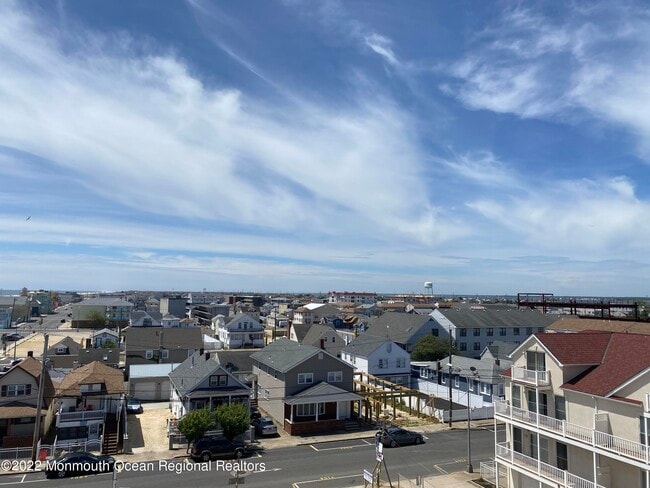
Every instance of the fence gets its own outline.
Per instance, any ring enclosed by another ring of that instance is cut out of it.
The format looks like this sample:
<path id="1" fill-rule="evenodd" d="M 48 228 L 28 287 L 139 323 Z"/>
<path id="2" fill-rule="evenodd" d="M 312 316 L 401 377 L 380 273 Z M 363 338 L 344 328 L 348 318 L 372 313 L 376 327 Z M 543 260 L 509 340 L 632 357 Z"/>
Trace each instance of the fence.
<path id="1" fill-rule="evenodd" d="M 414 479 L 410 479 L 398 473 L 397 480 L 397 488 L 435 488 L 435 485 L 431 479 L 424 479 L 420 477 Z"/>
<path id="2" fill-rule="evenodd" d="M 93 452 L 101 452 L 102 443 L 100 439 L 88 440 L 58 440 L 58 437 L 51 447 L 53 456 L 55 452 L 63 451 L 72 452 L 82 451 Z"/>
<path id="3" fill-rule="evenodd" d="M 0 449 L 0 460 L 23 459 L 31 459 L 32 453 L 32 446 L 28 447 L 6 448 Z M 41 458 L 43 456 L 50 457 L 54 455 L 54 446 L 42 444 L 37 448 L 37 458 Z"/>

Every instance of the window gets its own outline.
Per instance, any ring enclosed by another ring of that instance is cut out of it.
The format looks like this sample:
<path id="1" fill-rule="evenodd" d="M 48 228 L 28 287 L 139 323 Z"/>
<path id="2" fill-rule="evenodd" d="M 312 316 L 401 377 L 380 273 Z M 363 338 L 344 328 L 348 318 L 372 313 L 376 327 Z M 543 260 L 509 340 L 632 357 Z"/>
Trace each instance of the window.
<path id="1" fill-rule="evenodd" d="M 517 336 L 520 335 L 520 328 L 518 327 L 514 327 L 513 330 L 513 335 Z"/>
<path id="2" fill-rule="evenodd" d="M 342 382 L 342 371 L 336 371 L 332 372 L 328 372 L 328 380 L 327 378 L 328 383 L 331 383 Z"/>
<path id="3" fill-rule="evenodd" d="M 561 396 L 555 396 L 555 418 L 561 420 L 566 420 L 566 406 L 565 397 Z"/>
<path id="4" fill-rule="evenodd" d="M 513 450 L 516 452 L 522 453 L 523 451 L 523 433 L 521 429 L 516 427 L 513 427 Z"/>
<path id="5" fill-rule="evenodd" d="M 420 377 L 423 378 L 428 378 L 428 368 L 424 367 L 420 367 Z"/>
<path id="6" fill-rule="evenodd" d="M 146 350 L 145 355 L 145 359 L 152 359 L 153 357 L 153 350 Z"/>
<path id="7" fill-rule="evenodd" d="M 396 363 L 396 367 L 399 368 L 403 368 L 407 365 L 406 364 L 405 358 L 397 358 Z"/>
<path id="8" fill-rule="evenodd" d="M 547 438 L 542 436 L 540 436 L 539 443 L 539 452 L 540 460 L 545 463 L 548 464 L 549 460 L 549 442 Z"/>
<path id="9" fill-rule="evenodd" d="M 545 360 L 545 355 L 543 352 L 527 351 L 526 353 L 527 369 L 535 371 L 546 371 Z"/>
<path id="10" fill-rule="evenodd" d="M 298 384 L 312 384 L 313 382 L 313 373 L 299 373 L 298 376 Z"/>
<path id="11" fill-rule="evenodd" d="M 468 382 L 468 387 L 469 391 L 474 391 L 474 381 L 468 378 L 467 380 Z"/>
<path id="12" fill-rule="evenodd" d="M 529 336 L 533 334 L 533 328 L 531 327 L 527 327 L 526 332 L 527 335 Z"/>
<path id="13" fill-rule="evenodd" d="M 500 336 L 506 336 L 506 329 L 505 327 L 501 327 L 499 331 Z"/>
<path id="14" fill-rule="evenodd" d="M 316 403 L 312 403 L 310 404 L 300 404 L 296 406 L 296 415 L 300 417 L 311 416 L 316 416 L 316 405 L 318 405 L 318 414 L 322 416 L 325 412 L 325 403 L 314 404 Z"/>
<path id="15" fill-rule="evenodd" d="M 556 441 L 557 466 L 560 470 L 568 470 L 568 452 L 567 445 Z"/>
<path id="16" fill-rule="evenodd" d="M 161 351 L 161 355 L 162 359 L 168 359 L 169 357 L 169 350 L 164 349 Z"/>
<path id="17" fill-rule="evenodd" d="M 439 336 L 439 332 L 438 329 L 432 329 L 432 334 L 434 337 L 438 337 Z"/>
<path id="18" fill-rule="evenodd" d="M 483 394 L 488 395 L 491 393 L 490 389 L 490 384 L 486 383 L 479 383 L 480 385 L 480 392 Z"/>
<path id="19" fill-rule="evenodd" d="M 537 402 L 536 392 L 533 390 L 528 390 L 528 411 L 538 413 L 546 416 L 548 415 L 547 398 L 547 394 L 543 393 L 539 393 L 539 411 L 537 408 L 536 400 Z"/>
<path id="20" fill-rule="evenodd" d="M 493 336 L 493 328 L 487 328 L 486 331 L 487 336 Z"/>
<path id="21" fill-rule="evenodd" d="M 538 327 L 538 332 L 544 332 L 545 328 L 544 330 L 544 327 Z"/>
<path id="22" fill-rule="evenodd" d="M 462 351 L 466 351 L 467 349 L 467 344 L 465 342 L 461 342 L 460 344 L 459 342 L 459 350 Z"/>
<path id="23" fill-rule="evenodd" d="M 473 331 L 473 336 L 477 337 L 481 335 L 481 329 L 479 328 L 474 328 Z"/>
<path id="24" fill-rule="evenodd" d="M 31 384 L 12 384 L 8 385 L 2 385 L 0 396 L 5 397 L 23 396 L 31 394 Z"/>
<path id="25" fill-rule="evenodd" d="M 467 335 L 467 330 L 463 328 L 459 329 L 460 338 L 461 337 L 466 337 Z"/>
<path id="26" fill-rule="evenodd" d="M 454 377 L 454 387 L 458 388 L 460 386 L 459 377 L 458 375 Z"/>
<path id="27" fill-rule="evenodd" d="M 474 342 L 473 345 L 473 350 L 476 351 L 480 351 L 481 347 L 481 343 L 479 342 Z"/>
<path id="28" fill-rule="evenodd" d="M 389 354 L 392 350 L 392 343 L 390 342 L 389 341 L 386 345 L 386 350 Z"/>
<path id="29" fill-rule="evenodd" d="M 650 433 L 648 430 L 648 426 L 650 426 L 650 418 L 641 416 L 640 419 L 640 443 L 646 446 L 649 444 Z"/>
<path id="30" fill-rule="evenodd" d="M 211 375 L 209 380 L 210 384 L 211 387 L 220 386 L 227 386 L 228 382 L 228 378 L 227 375 Z"/>
<path id="31" fill-rule="evenodd" d="M 538 459 L 539 454 L 537 440 L 537 436 L 535 435 L 531 435 L 530 438 L 529 446 L 530 450 L 530 457 L 535 458 L 533 459 Z"/>
<path id="32" fill-rule="evenodd" d="M 388 360 L 384 358 L 385 359 L 379 359 L 379 369 L 383 369 L 388 368 Z"/>
<path id="33" fill-rule="evenodd" d="M 516 385 L 512 385 L 512 403 L 513 407 L 520 408 L 521 408 L 521 391 L 520 386 Z"/>

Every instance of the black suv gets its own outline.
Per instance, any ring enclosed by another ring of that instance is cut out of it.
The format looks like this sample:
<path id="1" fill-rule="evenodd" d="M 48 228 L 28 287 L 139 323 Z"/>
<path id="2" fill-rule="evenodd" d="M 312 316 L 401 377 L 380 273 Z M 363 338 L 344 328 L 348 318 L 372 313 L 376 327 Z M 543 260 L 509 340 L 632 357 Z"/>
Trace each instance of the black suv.
<path id="1" fill-rule="evenodd" d="M 244 443 L 235 441 L 231 442 L 225 438 L 213 437 L 204 437 L 194 443 L 191 453 L 191 458 L 196 461 L 208 462 L 214 458 L 219 457 L 230 457 L 238 459 L 242 458 L 247 452 L 247 447 Z"/>

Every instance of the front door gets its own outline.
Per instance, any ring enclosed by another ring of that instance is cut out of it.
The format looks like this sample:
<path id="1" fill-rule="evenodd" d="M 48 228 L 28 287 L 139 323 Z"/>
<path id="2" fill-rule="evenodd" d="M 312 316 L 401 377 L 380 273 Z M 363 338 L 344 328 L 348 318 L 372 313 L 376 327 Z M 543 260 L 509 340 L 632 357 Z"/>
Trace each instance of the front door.
<path id="1" fill-rule="evenodd" d="M 100 428 L 99 430 L 100 424 L 93 424 L 88 426 L 88 439 L 98 439 L 100 430 Z"/>

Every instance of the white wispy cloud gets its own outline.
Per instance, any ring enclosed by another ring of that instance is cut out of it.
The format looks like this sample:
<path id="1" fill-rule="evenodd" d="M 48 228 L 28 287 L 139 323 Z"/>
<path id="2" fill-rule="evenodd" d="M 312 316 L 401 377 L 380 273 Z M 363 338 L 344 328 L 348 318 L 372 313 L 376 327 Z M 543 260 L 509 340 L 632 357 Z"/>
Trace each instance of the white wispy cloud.
<path id="1" fill-rule="evenodd" d="M 650 160 L 650 113 L 646 109 L 650 101 L 650 34 L 650 9 L 645 5 L 632 2 L 623 8 L 605 3 L 595 3 L 589 8 L 564 3 L 564 13 L 552 19 L 531 8 L 517 7 L 506 10 L 499 22 L 477 34 L 475 47 L 470 54 L 454 63 L 448 73 L 457 81 L 450 83 L 441 83 L 440 88 L 446 93 L 456 97 L 470 109 L 485 109 L 500 113 L 512 113 L 525 118 L 574 119 L 576 110 L 628 129 L 638 137 L 638 151 L 643 158 Z"/>
<path id="2" fill-rule="evenodd" d="M 453 223 L 440 222 L 420 178 L 422 154 L 414 136 L 414 121 L 388 98 L 359 96 L 355 105 L 339 111 L 307 101 L 301 108 L 288 104 L 281 111 L 233 87 L 207 87 L 182 60 L 171 54 L 134 48 L 137 42 L 122 35 L 117 39 L 85 32 L 70 39 L 30 16 L 15 3 L 5 2 L 0 9 L 0 68 L 4 74 L 0 83 L 0 108 L 14 117 L 0 120 L 0 143 L 51 160 L 56 164 L 74 170 L 88 189 L 140 211 L 221 221 L 293 231 L 309 227 L 313 233 L 370 232 L 390 241 L 403 235 L 431 243 L 455 234 Z M 86 41 L 84 46 L 73 44 L 80 37 Z M 317 202 L 319 212 L 311 210 Z"/>

